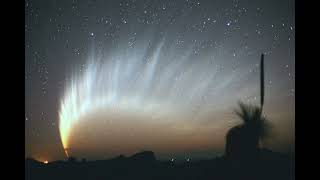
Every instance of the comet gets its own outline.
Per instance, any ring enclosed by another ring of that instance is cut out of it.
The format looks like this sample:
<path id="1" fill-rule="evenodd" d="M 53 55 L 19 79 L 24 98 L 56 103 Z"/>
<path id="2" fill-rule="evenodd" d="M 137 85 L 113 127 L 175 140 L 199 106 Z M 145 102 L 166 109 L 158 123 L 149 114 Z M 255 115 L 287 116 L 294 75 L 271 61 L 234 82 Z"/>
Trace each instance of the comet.
<path id="1" fill-rule="evenodd" d="M 227 95 L 229 86 L 236 83 L 247 75 L 238 72 L 230 73 L 227 70 L 221 71 L 221 61 L 216 61 L 211 54 L 200 59 L 194 54 L 193 47 L 186 48 L 177 55 L 178 49 L 167 49 L 170 43 L 164 38 L 158 41 L 155 41 L 152 45 L 144 43 L 137 43 L 135 47 L 125 47 L 108 51 L 104 53 L 93 52 L 88 58 L 86 65 L 71 74 L 65 83 L 65 88 L 60 99 L 59 120 L 59 125 L 60 135 L 65 154 L 68 158 L 70 154 L 70 135 L 73 128 L 84 117 L 95 112 L 103 110 L 113 110 L 119 112 L 135 112 L 149 116 L 151 121 L 171 121 L 178 121 L 201 122 L 202 118 L 204 114 L 214 110 L 213 107 L 224 108 L 224 103 L 232 99 Z M 242 92 L 238 88 L 235 93 Z"/>

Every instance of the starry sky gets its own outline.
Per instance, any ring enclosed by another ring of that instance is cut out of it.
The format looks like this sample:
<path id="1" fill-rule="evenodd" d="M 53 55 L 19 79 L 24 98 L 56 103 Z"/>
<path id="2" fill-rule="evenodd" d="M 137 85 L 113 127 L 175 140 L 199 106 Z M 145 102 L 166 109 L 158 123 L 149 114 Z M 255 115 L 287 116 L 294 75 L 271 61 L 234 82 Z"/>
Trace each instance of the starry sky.
<path id="1" fill-rule="evenodd" d="M 293 0 L 220 0 L 160 0 L 125 0 L 57 1 L 25 0 L 25 156 L 48 161 L 66 159 L 65 147 L 70 155 L 90 159 L 110 158 L 122 154 L 129 155 L 142 150 L 153 150 L 159 159 L 184 158 L 196 159 L 215 156 L 223 153 L 226 131 L 241 121 L 233 114 L 238 101 L 259 105 L 259 65 L 261 52 L 265 54 L 265 100 L 264 113 L 272 125 L 272 130 L 269 137 L 263 141 L 263 146 L 276 151 L 294 152 L 295 140 L 295 7 Z"/>

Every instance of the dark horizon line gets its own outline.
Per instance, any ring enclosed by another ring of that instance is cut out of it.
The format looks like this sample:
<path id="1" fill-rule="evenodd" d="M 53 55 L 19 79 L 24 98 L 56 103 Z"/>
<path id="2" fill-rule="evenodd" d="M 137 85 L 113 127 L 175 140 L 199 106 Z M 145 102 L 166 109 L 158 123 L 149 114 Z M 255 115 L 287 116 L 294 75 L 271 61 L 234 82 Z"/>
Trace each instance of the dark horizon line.
<path id="1" fill-rule="evenodd" d="M 75 160 L 75 162 L 79 162 L 81 163 L 84 159 L 86 162 L 90 162 L 105 161 L 115 160 L 118 158 L 122 158 L 129 159 L 136 155 L 136 154 L 140 154 L 145 152 L 149 152 L 153 153 L 154 157 L 156 161 L 160 161 L 164 162 L 171 161 L 171 159 L 169 158 L 159 158 L 159 155 L 157 159 L 157 157 L 153 151 L 148 151 L 140 151 L 129 156 L 128 156 L 121 154 L 120 154 L 116 156 L 104 159 L 93 159 L 91 160 L 84 157 L 69 156 L 71 157 L 65 159 L 61 159 L 50 161 L 48 161 L 48 163 L 61 162 L 68 162 L 70 158 L 74 158 Z M 284 152 L 280 151 L 276 151 L 266 148 L 261 148 L 260 150 L 283 155 L 293 158 L 295 157 L 295 151 L 288 151 Z M 189 158 L 191 160 L 196 161 L 200 161 L 213 160 L 221 158 L 222 158 L 226 155 L 223 153 L 216 154 L 218 155 L 211 157 L 193 158 Z M 174 161 L 177 162 L 183 162 L 187 161 L 188 158 L 180 158 L 178 157 L 179 158 L 174 158 Z M 40 161 L 32 157 L 27 157 L 26 156 L 25 161 L 30 160 L 36 161 L 40 163 L 45 163 L 42 161 Z"/>

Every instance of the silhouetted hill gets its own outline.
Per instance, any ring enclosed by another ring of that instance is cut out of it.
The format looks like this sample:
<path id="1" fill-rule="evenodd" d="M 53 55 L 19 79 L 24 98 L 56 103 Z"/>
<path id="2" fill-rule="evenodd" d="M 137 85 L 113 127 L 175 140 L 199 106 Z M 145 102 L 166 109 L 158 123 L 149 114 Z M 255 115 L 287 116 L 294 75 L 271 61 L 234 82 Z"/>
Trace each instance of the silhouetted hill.
<path id="1" fill-rule="evenodd" d="M 130 160 L 137 161 L 139 161 L 139 163 L 143 162 L 144 163 L 154 163 L 156 160 L 154 153 L 151 151 L 142 151 L 144 152 L 140 152 L 135 154 L 130 157 Z"/>
<path id="2" fill-rule="evenodd" d="M 283 154 L 270 151 L 266 149 L 262 149 L 260 152 L 260 158 L 255 161 L 253 166 L 251 166 L 245 162 L 239 162 L 241 166 L 235 169 L 225 157 L 219 157 L 209 160 L 201 160 L 193 162 L 188 162 L 177 164 L 170 161 L 158 161 L 152 151 L 146 151 L 135 154 L 129 157 L 121 155 L 112 159 L 107 160 L 87 161 L 56 161 L 45 164 L 32 159 L 26 159 L 26 180 L 50 179 L 69 180 L 75 179 L 78 180 L 105 179 L 122 180 L 126 179 L 149 180 L 151 179 L 156 180 L 181 179 L 185 180 L 192 179 L 217 179 L 221 180 L 234 179 L 257 179 L 261 180 L 274 179 L 288 180 L 294 179 L 294 168 L 293 161 L 287 156 Z"/>

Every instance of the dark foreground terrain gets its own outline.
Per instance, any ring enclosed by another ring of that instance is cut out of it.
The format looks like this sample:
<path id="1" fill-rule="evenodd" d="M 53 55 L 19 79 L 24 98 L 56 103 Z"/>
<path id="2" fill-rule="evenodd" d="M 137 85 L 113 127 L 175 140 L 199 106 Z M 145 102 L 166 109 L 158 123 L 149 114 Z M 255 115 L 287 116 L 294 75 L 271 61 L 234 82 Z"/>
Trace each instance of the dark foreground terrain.
<path id="1" fill-rule="evenodd" d="M 251 163 L 245 161 L 232 163 L 223 157 L 216 158 L 211 160 L 206 160 L 194 162 L 178 163 L 160 161 L 156 160 L 153 152 L 149 151 L 138 153 L 130 157 L 119 156 L 113 159 L 94 161 L 76 161 L 72 160 L 51 162 L 47 164 L 30 159 L 26 159 L 25 164 L 25 176 L 27 180 L 113 180 L 164 180 L 179 179 L 183 180 L 194 179 L 204 180 L 208 179 L 225 180 L 223 179 L 268 180 L 291 180 L 295 179 L 294 172 L 294 159 L 288 157 L 284 155 L 266 150 L 260 150 L 259 159 Z"/>

